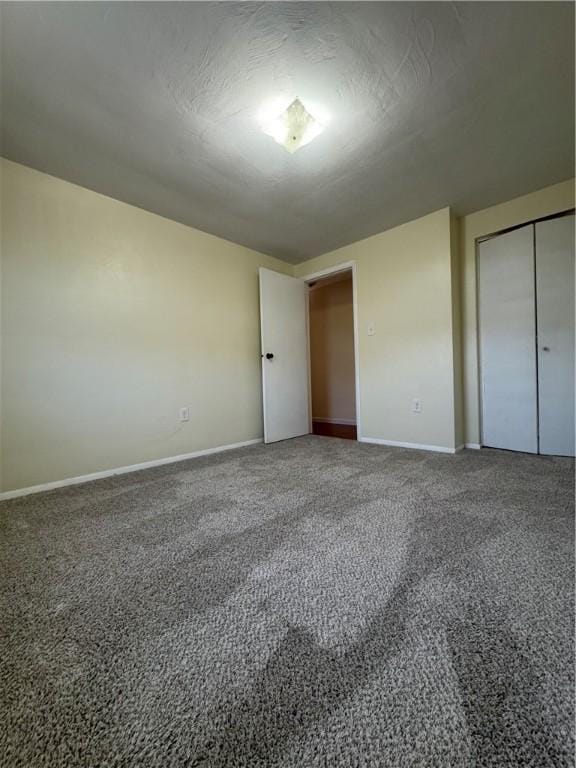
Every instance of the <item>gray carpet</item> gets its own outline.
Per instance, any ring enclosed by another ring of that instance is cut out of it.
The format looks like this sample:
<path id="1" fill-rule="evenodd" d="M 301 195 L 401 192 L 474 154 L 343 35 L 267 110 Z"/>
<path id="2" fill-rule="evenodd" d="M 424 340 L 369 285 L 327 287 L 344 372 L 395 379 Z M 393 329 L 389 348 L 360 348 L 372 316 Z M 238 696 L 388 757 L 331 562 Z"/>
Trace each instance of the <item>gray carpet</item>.
<path id="1" fill-rule="evenodd" d="M 305 768 L 573 766 L 573 461 L 492 451 L 469 451 L 453 456 L 379 447 L 329 438 L 307 437 L 267 447 L 257 446 L 0 504 L 2 629 L 0 764 L 11 768 L 128 766 L 167 768 L 174 766 Z"/>

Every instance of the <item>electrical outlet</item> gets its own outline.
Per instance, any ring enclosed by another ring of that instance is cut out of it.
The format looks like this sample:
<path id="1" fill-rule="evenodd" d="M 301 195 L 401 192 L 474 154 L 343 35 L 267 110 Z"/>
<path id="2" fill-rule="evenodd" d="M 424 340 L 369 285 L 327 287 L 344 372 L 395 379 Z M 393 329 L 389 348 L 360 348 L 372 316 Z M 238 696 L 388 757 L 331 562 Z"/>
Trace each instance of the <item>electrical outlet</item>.
<path id="1" fill-rule="evenodd" d="M 185 422 L 189 421 L 189 407 L 183 407 L 181 408 L 180 409 L 180 420 L 181 422 Z"/>
<path id="2" fill-rule="evenodd" d="M 421 399 L 417 398 L 414 398 L 412 402 L 412 409 L 413 413 L 418 413 L 418 414 L 422 412 L 422 403 Z"/>

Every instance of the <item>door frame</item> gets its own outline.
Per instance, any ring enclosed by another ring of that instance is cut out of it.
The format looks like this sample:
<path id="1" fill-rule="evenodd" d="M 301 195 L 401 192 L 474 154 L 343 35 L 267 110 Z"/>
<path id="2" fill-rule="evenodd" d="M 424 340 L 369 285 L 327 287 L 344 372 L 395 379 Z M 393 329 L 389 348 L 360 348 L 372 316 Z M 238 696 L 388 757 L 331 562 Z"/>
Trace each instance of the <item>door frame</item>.
<path id="1" fill-rule="evenodd" d="M 357 264 L 355 260 L 341 263 L 325 269 L 305 275 L 301 279 L 308 284 L 313 281 L 335 274 L 351 271 L 352 277 L 353 299 L 353 325 L 354 347 L 355 385 L 355 401 L 357 442 L 362 441 L 363 435 L 361 427 L 360 384 L 359 341 L 358 314 L 357 281 Z M 312 432 L 311 382 L 310 334 L 309 319 L 309 300 L 306 305 L 306 322 L 308 334 L 308 370 L 309 408 L 310 432 Z"/>

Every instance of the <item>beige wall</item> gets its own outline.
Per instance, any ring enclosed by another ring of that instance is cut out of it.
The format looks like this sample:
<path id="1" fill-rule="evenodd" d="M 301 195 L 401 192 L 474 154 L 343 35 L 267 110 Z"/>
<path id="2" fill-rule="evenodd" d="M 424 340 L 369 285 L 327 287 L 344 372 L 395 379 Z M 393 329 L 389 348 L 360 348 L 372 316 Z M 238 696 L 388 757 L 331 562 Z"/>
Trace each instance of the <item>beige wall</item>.
<path id="1" fill-rule="evenodd" d="M 11 162 L 2 161 L 2 181 L 3 491 L 256 438 L 262 436 L 258 291 L 258 267 L 262 265 L 290 274 L 290 265 Z M 190 406 L 190 422 L 179 422 L 179 408 Z"/>
<path id="2" fill-rule="evenodd" d="M 311 289 L 309 306 L 312 412 L 313 418 L 337 421 L 355 421 L 355 381 L 352 277 L 335 282 L 320 282 Z"/>
<path id="3" fill-rule="evenodd" d="M 446 208 L 406 224 L 298 265 L 295 271 L 297 276 L 304 276 L 344 262 L 355 261 L 357 266 L 357 287 L 360 375 L 360 424 L 362 437 L 397 442 L 436 446 L 448 449 L 456 448 L 454 347 L 453 336 L 450 211 Z M 412 413 L 412 398 L 422 399 L 422 414 Z M 367 328 L 372 321 L 375 325 L 375 335 L 367 336 Z"/>
<path id="4" fill-rule="evenodd" d="M 294 267 L 260 254 L 8 161 L 2 161 L 2 370 L 1 489 L 8 490 L 257 438 L 262 434 L 257 270 L 260 265 L 300 277 L 351 260 L 357 264 L 360 396 L 357 408 L 364 438 L 453 449 L 462 442 L 479 443 L 479 423 L 476 309 L 475 240 L 480 236 L 574 207 L 574 182 L 565 182 L 456 220 L 447 208 Z M 179 422 L 179 408 L 190 407 L 190 422 Z M 412 399 L 422 399 L 422 414 L 412 413 Z M 375 335 L 367 336 L 368 324 L 375 323 Z"/>
<path id="5" fill-rule="evenodd" d="M 460 220 L 450 211 L 450 247 L 451 269 L 452 316 L 453 338 L 453 355 L 455 440 L 457 446 L 462 446 L 465 441 L 465 415 L 463 383 L 464 379 L 463 362 L 463 338 L 462 277 L 460 243 Z"/>
<path id="6" fill-rule="evenodd" d="M 465 427 L 465 442 L 475 444 L 480 443 L 480 429 L 477 332 L 476 285 L 476 264 L 475 243 L 477 238 L 514 226 L 570 209 L 574 207 L 574 180 L 569 180 L 469 215 L 462 218 L 460 223 L 462 266 L 463 330 L 464 373 Z"/>

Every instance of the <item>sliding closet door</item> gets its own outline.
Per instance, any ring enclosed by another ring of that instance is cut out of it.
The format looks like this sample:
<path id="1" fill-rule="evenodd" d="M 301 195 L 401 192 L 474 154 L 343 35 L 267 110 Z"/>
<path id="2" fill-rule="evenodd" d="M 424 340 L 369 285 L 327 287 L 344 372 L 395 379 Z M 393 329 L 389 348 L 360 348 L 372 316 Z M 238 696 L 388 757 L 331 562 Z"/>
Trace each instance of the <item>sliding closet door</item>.
<path id="1" fill-rule="evenodd" d="M 575 364 L 574 299 L 575 262 L 574 241 L 574 215 L 538 222 L 536 226 L 536 280 L 538 343 L 538 379 L 540 454 L 573 456 L 575 451 L 575 410 L 574 406 L 575 390 L 574 368 Z"/>
<path id="2" fill-rule="evenodd" d="M 484 446 L 534 453 L 538 452 L 537 406 L 537 385 L 535 335 L 534 236 L 533 224 L 487 240 L 479 244 L 479 313 L 482 416 L 482 441 Z"/>

